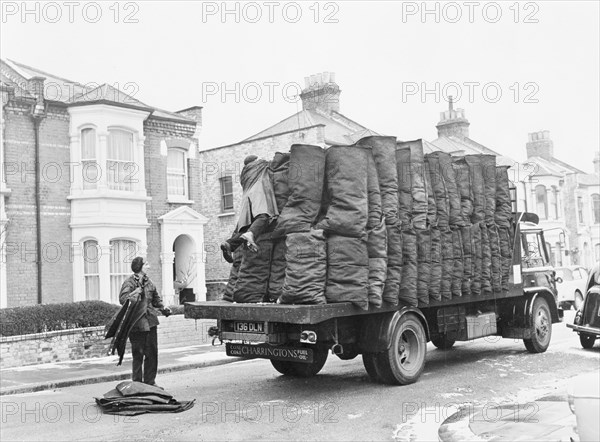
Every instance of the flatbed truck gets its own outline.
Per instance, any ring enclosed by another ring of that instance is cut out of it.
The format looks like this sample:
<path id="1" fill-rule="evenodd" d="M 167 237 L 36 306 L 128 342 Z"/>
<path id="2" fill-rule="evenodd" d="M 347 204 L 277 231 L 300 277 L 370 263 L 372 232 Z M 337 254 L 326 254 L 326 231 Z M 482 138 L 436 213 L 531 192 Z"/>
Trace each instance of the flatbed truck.
<path id="1" fill-rule="evenodd" d="M 269 303 L 251 304 L 222 301 L 188 302 L 184 308 L 185 317 L 193 319 L 217 319 L 217 326 L 209 333 L 226 345 L 226 355 L 247 358 L 268 358 L 276 370 L 286 376 L 307 377 L 316 375 L 323 367 L 330 352 L 345 361 L 361 355 L 367 374 L 376 382 L 402 385 L 416 382 L 424 369 L 428 342 L 432 342 L 439 349 L 450 349 L 456 341 L 466 341 L 487 336 L 522 339 L 527 350 L 532 353 L 542 353 L 549 347 L 552 333 L 552 324 L 562 320 L 562 310 L 558 308 L 555 273 L 549 262 L 544 235 L 535 214 L 523 213 L 516 217 L 509 290 L 485 295 L 456 297 L 432 302 L 422 307 L 384 303 L 381 307 L 364 310 L 350 303 L 311 305 L 288 305 Z"/>

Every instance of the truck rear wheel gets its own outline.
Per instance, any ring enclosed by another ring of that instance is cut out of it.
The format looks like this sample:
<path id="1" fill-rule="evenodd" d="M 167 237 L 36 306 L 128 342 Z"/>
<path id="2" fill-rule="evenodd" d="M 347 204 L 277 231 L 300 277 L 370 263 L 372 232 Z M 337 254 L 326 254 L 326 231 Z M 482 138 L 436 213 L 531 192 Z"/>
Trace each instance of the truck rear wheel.
<path id="1" fill-rule="evenodd" d="M 593 348 L 596 338 L 596 336 L 589 334 L 581 333 L 579 334 L 580 342 L 581 344 L 584 349 L 589 349 Z"/>
<path id="2" fill-rule="evenodd" d="M 456 341 L 453 339 L 449 338 L 447 334 L 442 334 L 432 338 L 431 341 L 436 348 L 444 350 L 452 348 Z"/>
<path id="3" fill-rule="evenodd" d="M 425 331 L 421 322 L 414 314 L 404 314 L 397 322 L 389 338 L 388 350 L 375 355 L 375 370 L 378 375 L 380 381 L 387 384 L 393 384 L 404 385 L 416 382 L 424 369 L 427 343 Z"/>
<path id="4" fill-rule="evenodd" d="M 381 379 L 377 371 L 376 362 L 377 353 L 363 353 L 362 356 L 364 366 L 369 376 L 373 381 L 380 382 Z"/>
<path id="5" fill-rule="evenodd" d="M 534 301 L 530 320 L 531 326 L 531 339 L 523 339 L 526 349 L 531 353 L 542 353 L 546 351 L 550 343 L 552 332 L 552 326 L 550 310 L 547 302 L 543 297 L 539 296 Z"/>
<path id="6" fill-rule="evenodd" d="M 304 377 L 311 377 L 317 374 L 323 367 L 327 359 L 328 355 L 327 349 L 314 349 L 313 358 L 313 362 L 309 363 L 296 362 L 288 361 L 270 360 L 273 367 L 281 374 L 289 376 Z"/>

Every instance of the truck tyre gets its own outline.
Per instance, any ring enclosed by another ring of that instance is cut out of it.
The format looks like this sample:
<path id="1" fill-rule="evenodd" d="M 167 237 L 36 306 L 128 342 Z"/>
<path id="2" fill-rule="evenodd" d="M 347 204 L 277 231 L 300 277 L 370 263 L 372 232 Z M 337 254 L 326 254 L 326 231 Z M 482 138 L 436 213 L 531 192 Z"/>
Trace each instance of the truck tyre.
<path id="1" fill-rule="evenodd" d="M 291 375 L 292 373 L 292 368 L 289 361 L 285 361 L 275 360 L 270 360 L 270 361 L 273 367 L 280 373 L 284 375 Z"/>
<path id="2" fill-rule="evenodd" d="M 547 301 L 539 295 L 534 301 L 530 319 L 531 327 L 531 339 L 523 339 L 526 349 L 531 353 L 542 353 L 546 351 L 550 343 L 552 332 L 552 326 L 550 310 Z"/>
<path id="3" fill-rule="evenodd" d="M 596 336 L 588 334 L 582 333 L 579 334 L 580 342 L 581 344 L 584 349 L 589 349 L 593 348 L 596 338 Z"/>
<path id="4" fill-rule="evenodd" d="M 431 341 L 435 347 L 442 350 L 446 350 L 452 348 L 456 341 L 455 340 L 450 338 L 445 334 L 441 334 L 431 339 Z"/>
<path id="5" fill-rule="evenodd" d="M 376 359 L 377 353 L 363 353 L 362 356 L 364 366 L 369 376 L 373 381 L 377 382 L 381 382 L 381 379 L 377 370 L 376 363 Z"/>
<path id="6" fill-rule="evenodd" d="M 327 349 L 315 349 L 314 350 L 312 363 L 307 363 L 287 361 L 271 360 L 271 363 L 276 370 L 283 375 L 299 377 L 311 377 L 317 374 L 323 367 L 327 359 L 328 355 Z"/>
<path id="7" fill-rule="evenodd" d="M 377 353 L 375 357 L 375 367 L 381 382 L 388 384 L 406 385 L 416 382 L 424 369 L 425 364 L 426 348 L 427 341 L 425 331 L 421 322 L 414 314 L 404 314 L 396 323 L 389 337 L 388 349 L 382 353 Z"/>

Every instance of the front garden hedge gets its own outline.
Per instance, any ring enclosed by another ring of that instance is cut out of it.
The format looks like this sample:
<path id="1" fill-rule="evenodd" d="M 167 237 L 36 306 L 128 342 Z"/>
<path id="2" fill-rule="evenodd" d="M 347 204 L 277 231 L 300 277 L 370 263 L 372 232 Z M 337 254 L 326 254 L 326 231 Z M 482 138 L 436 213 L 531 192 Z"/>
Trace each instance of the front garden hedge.
<path id="1" fill-rule="evenodd" d="M 83 301 L 79 302 L 51 304 L 44 304 L 29 306 L 0 309 L 0 336 L 12 336 L 39 333 L 51 331 L 98 326 L 104 326 L 120 308 L 120 306 L 100 301 Z"/>

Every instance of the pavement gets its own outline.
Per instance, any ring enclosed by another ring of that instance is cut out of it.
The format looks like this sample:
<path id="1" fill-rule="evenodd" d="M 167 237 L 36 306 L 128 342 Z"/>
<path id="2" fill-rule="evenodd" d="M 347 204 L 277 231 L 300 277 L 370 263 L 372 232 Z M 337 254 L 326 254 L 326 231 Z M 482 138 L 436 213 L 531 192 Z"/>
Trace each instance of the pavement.
<path id="1" fill-rule="evenodd" d="M 445 420 L 438 430 L 439 440 L 445 442 L 482 441 L 546 441 L 569 442 L 578 441 L 576 419 L 575 414 L 570 411 L 566 390 L 555 394 L 549 394 L 527 402 L 511 403 L 491 403 L 474 407 L 467 405 Z"/>
<path id="2" fill-rule="evenodd" d="M 130 379 L 131 375 L 131 354 L 126 354 L 121 365 L 117 367 L 118 356 L 112 356 L 26 366 L 10 368 L 0 370 L 0 395 L 6 395 L 26 393 L 68 387 L 72 386 Z M 213 346 L 209 344 L 203 344 L 176 348 L 159 349 L 159 361 L 158 374 L 225 364 L 240 360 L 240 358 L 225 356 L 224 346 Z"/>
<path id="3" fill-rule="evenodd" d="M 569 408 L 566 384 L 544 393 L 532 399 L 508 402 L 504 401 L 491 402 L 482 405 L 464 404 L 443 422 L 438 431 L 439 440 L 445 442 L 480 441 L 577 441 L 575 416 Z M 0 370 L 0 395 L 9 395 L 61 388 L 79 385 L 129 379 L 131 375 L 131 356 L 126 355 L 121 366 L 117 366 L 118 356 L 113 356 L 11 368 Z M 159 374 L 231 363 L 242 359 L 225 356 L 224 346 L 213 346 L 209 343 L 184 347 L 159 350 Z"/>

